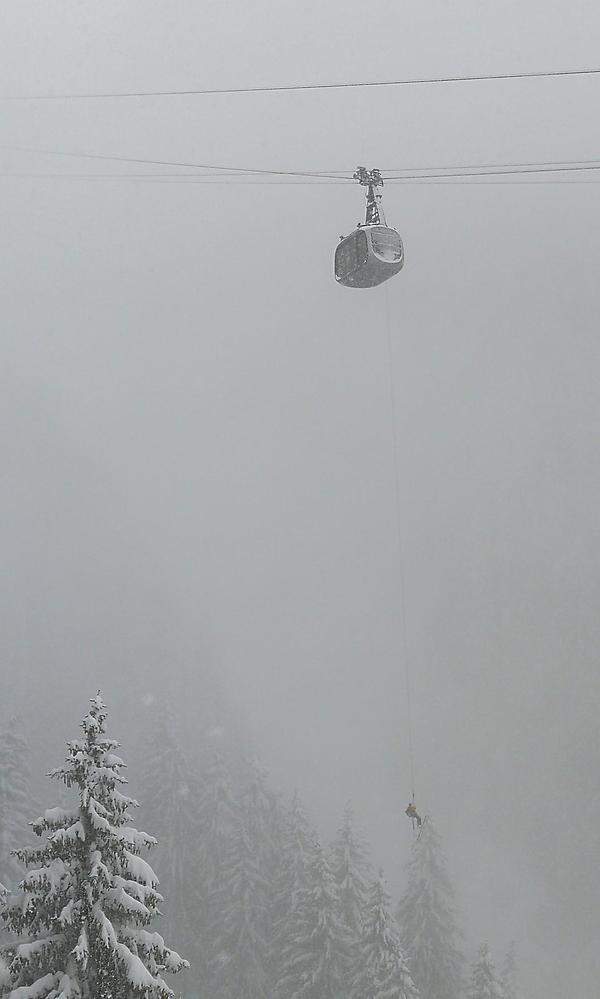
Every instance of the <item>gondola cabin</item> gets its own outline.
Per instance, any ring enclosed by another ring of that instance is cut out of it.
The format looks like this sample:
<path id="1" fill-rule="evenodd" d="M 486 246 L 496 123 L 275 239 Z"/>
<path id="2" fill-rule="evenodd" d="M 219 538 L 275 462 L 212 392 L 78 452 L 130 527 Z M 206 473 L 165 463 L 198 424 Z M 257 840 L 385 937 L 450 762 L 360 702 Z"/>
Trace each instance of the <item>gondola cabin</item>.
<path id="1" fill-rule="evenodd" d="M 334 265 L 336 281 L 346 287 L 361 288 L 375 287 L 396 274 L 402 269 L 404 262 L 404 251 L 401 237 L 396 230 L 384 225 L 377 224 L 360 226 L 347 237 L 342 238 L 336 249 Z"/>
<path id="2" fill-rule="evenodd" d="M 363 167 L 358 167 L 353 178 L 366 188 L 366 215 L 364 224 L 359 224 L 349 236 L 341 237 L 335 252 L 334 271 L 336 281 L 346 287 L 357 288 L 369 288 L 377 286 L 400 271 L 404 263 L 404 250 L 402 240 L 397 230 L 387 225 L 381 202 L 381 194 L 378 190 L 383 187 L 383 179 L 379 170 L 368 171 Z"/>

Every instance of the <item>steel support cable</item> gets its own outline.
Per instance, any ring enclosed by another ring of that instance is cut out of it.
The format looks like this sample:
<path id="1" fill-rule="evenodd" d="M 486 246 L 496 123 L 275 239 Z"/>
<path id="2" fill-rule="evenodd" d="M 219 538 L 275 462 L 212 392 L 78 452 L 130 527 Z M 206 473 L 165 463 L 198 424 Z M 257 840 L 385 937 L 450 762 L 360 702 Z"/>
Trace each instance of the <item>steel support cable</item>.
<path id="1" fill-rule="evenodd" d="M 0 151 L 23 152 L 54 157 L 84 159 L 140 165 L 168 167 L 193 171 L 211 171 L 203 174 L 190 173 L 178 175 L 181 179 L 191 181 L 201 179 L 209 181 L 223 177 L 254 177 L 301 178 L 315 181 L 326 180 L 346 184 L 354 182 L 352 176 L 344 176 L 348 171 L 299 171 L 214 165 L 185 161 L 164 160 L 78 151 L 70 151 L 22 146 L 0 145 Z M 441 180 L 458 178 L 510 176 L 522 174 L 563 173 L 593 171 L 600 170 L 600 159 L 565 161 L 541 161 L 537 163 L 490 164 L 440 167 L 401 168 L 384 178 L 388 184 L 416 180 Z"/>
<path id="2" fill-rule="evenodd" d="M 407 632 L 406 603 L 406 581 L 404 565 L 404 544 L 402 526 L 402 514 L 400 476 L 399 447 L 397 425 L 397 409 L 393 362 L 393 350 L 388 288 L 386 284 L 384 291 L 388 375 L 389 379 L 389 394 L 392 440 L 396 535 L 398 562 L 400 619 L 402 652 L 404 663 L 404 674 L 406 699 L 407 743 L 409 758 L 411 801 L 415 803 L 415 772 L 411 685 L 410 676 L 410 663 Z"/>
<path id="3" fill-rule="evenodd" d="M 180 185 L 189 186 L 197 185 L 229 187 L 238 186 L 287 186 L 307 187 L 312 186 L 338 186 L 341 182 L 333 180 L 320 180 L 254 179 L 222 180 L 218 178 L 212 179 L 188 179 L 178 175 L 163 176 L 115 174 L 100 175 L 94 174 L 42 173 L 13 173 L 0 173 L 0 179 L 44 179 L 109 182 L 122 182 L 174 186 Z M 538 180 L 521 181 L 508 179 L 504 181 L 492 179 L 488 181 L 475 179 L 468 180 L 452 179 L 446 180 L 417 178 L 404 180 L 398 180 L 393 183 L 409 186 L 468 186 L 473 187 L 545 186 L 549 185 L 558 186 L 570 185 L 585 186 L 598 186 L 600 179 L 554 179 L 542 178 Z"/>
<path id="4" fill-rule="evenodd" d="M 582 163 L 570 165 L 562 164 L 558 165 L 546 164 L 508 169 L 500 167 L 495 169 L 469 170 L 464 170 L 439 172 L 407 174 L 400 176 L 386 178 L 387 183 L 397 181 L 420 179 L 444 179 L 495 176 L 510 176 L 520 174 L 566 173 L 586 171 L 595 171 L 600 170 L 600 162 L 591 160 L 588 164 Z"/>
<path id="5" fill-rule="evenodd" d="M 352 177 L 345 178 L 339 173 L 333 174 L 303 171 L 294 171 L 254 168 L 249 168 L 204 164 L 193 162 L 165 160 L 75 151 L 65 151 L 53 149 L 42 149 L 33 147 L 1 145 L 0 150 L 16 152 L 25 152 L 43 155 L 96 160 L 162 166 L 167 166 L 192 170 L 203 170 L 218 171 L 220 176 L 225 171 L 225 175 L 235 173 L 261 176 L 265 175 L 270 176 L 318 178 L 338 180 L 352 182 Z"/>
<path id="6" fill-rule="evenodd" d="M 477 170 L 491 170 L 500 168 L 513 169 L 548 166 L 568 168 L 575 165 L 600 164 L 600 158 L 582 158 L 566 160 L 557 160 L 517 161 L 500 163 L 496 162 L 449 164 L 437 164 L 432 166 L 388 167 L 380 171 L 385 182 L 397 175 L 431 172 L 440 172 L 454 170 L 466 171 Z M 328 171 L 332 174 L 336 171 Z"/>
<path id="7" fill-rule="evenodd" d="M 108 91 L 104 92 L 15 95 L 1 95 L 0 100 L 5 102 L 66 101 L 121 99 L 236 95 L 343 90 L 367 88 L 391 88 L 474 83 L 479 82 L 498 82 L 540 79 L 554 79 L 595 76 L 600 75 L 600 67 L 585 67 L 577 69 L 528 71 L 514 73 L 444 76 L 374 81 L 307 83 L 242 87 L 141 91 Z"/>
<path id="8" fill-rule="evenodd" d="M 500 186 L 540 186 L 550 184 L 556 185 L 565 184 L 594 185 L 600 183 L 598 178 L 557 179 L 542 177 L 538 180 L 513 180 L 514 173 L 506 173 L 507 180 L 497 180 L 497 176 L 503 176 L 502 172 L 498 174 L 490 174 L 490 181 L 484 181 L 485 174 L 474 176 L 458 174 L 448 178 L 443 175 L 436 175 L 431 178 L 420 176 L 393 179 L 392 183 L 399 185 L 444 186 L 456 186 L 465 185 L 473 187 Z M 262 185 L 277 186 L 339 186 L 344 182 L 337 180 L 321 180 L 317 178 L 311 180 L 276 179 L 257 178 L 253 180 L 241 178 L 229 180 L 222 180 L 218 177 L 197 179 L 172 175 L 167 178 L 162 177 L 154 178 L 151 174 L 133 179 L 166 184 L 180 183 L 186 185 L 203 184 L 209 186 L 258 186 Z M 49 175 L 39 174 L 12 174 L 6 175 L 0 174 L 0 176 L 34 176 L 69 177 L 69 174 L 53 174 Z M 108 179 L 128 179 L 127 175 L 115 175 Z M 88 175 L 93 179 L 95 175 Z"/>

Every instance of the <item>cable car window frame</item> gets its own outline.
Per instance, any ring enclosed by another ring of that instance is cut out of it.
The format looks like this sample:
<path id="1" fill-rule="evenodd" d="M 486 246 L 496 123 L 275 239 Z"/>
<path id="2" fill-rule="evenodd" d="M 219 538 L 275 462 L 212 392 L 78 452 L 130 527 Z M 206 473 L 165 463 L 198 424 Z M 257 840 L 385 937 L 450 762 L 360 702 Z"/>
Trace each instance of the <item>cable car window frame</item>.
<path id="1" fill-rule="evenodd" d="M 398 263 L 402 259 L 403 253 L 403 246 L 401 238 L 399 234 L 395 229 L 385 226 L 378 226 L 371 229 L 371 243 L 373 251 L 377 258 L 390 264 Z M 392 256 L 387 255 L 386 250 L 392 252 Z"/>

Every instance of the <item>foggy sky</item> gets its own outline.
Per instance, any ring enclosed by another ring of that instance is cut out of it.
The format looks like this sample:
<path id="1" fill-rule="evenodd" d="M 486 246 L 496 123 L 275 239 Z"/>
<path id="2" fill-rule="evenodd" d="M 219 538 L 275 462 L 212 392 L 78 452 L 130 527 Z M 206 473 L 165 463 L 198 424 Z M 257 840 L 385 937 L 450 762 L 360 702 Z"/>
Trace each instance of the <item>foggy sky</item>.
<path id="1" fill-rule="evenodd" d="M 363 212 L 363 194 L 355 187 L 177 184 L 3 176 L 2 541 L 5 569 L 1 603 L 3 662 L 16 702 L 35 684 L 71 691 L 59 718 L 74 729 L 86 697 L 101 683 L 110 705 L 125 682 L 145 690 L 165 667 L 195 696 L 193 663 L 209 663 L 244 716 L 278 786 L 299 788 L 325 833 L 333 830 L 349 796 L 395 891 L 400 887 L 411 834 L 403 815 L 409 784 L 385 318 L 387 293 L 392 324 L 409 662 L 413 693 L 418 800 L 441 830 L 465 916 L 469 949 L 485 937 L 497 951 L 517 939 L 531 999 L 595 995 L 598 972 L 598 707 L 599 304 L 600 188 L 594 183 L 385 186 L 385 208 L 406 242 L 406 268 L 388 287 L 361 293 L 337 287 L 332 277 L 332 250 Z M 270 4 L 64 3 L 58 9 L 26 0 L 3 11 L 0 57 L 2 95 L 232 86 L 559 69 L 596 65 L 600 13 L 593 3 L 390 3 Z M 598 81 L 584 78 L 405 89 L 69 103 L 4 104 L 1 144 L 281 170 L 340 170 L 598 158 Z M 143 172 L 145 168 L 0 151 L 0 174 Z M 42 733 L 56 757 L 65 736 L 56 719 L 56 733 Z"/>

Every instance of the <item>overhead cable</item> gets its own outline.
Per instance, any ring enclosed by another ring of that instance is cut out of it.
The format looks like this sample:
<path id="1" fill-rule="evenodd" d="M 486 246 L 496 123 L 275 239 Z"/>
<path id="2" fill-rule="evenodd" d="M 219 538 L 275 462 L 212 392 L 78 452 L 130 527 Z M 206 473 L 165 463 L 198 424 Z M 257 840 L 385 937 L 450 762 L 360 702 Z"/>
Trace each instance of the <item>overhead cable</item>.
<path id="1" fill-rule="evenodd" d="M 0 173 L 0 179 L 40 179 L 118 182 L 136 183 L 172 186 L 210 186 L 227 187 L 244 186 L 248 187 L 269 186 L 273 187 L 292 186 L 300 187 L 339 186 L 341 182 L 332 180 L 316 181 L 280 179 L 247 179 L 229 180 L 187 177 L 179 175 L 89 174 L 47 173 L 12 173 Z M 524 181 L 511 179 L 503 180 L 492 179 L 485 181 L 481 176 L 473 179 L 462 179 L 454 178 L 442 179 L 422 177 L 418 178 L 405 178 L 392 182 L 400 186 L 469 186 L 473 187 L 506 186 L 524 186 L 565 185 L 593 186 L 600 183 L 600 179 L 551 179 L 543 177 L 538 180 L 528 180 Z"/>
<path id="2" fill-rule="evenodd" d="M 467 75 L 350 82 L 304 83 L 242 87 L 211 88 L 172 90 L 107 91 L 103 92 L 9 95 L 0 95 L 0 100 L 8 102 L 100 100 L 204 96 L 216 96 L 357 89 L 364 88 L 390 88 L 483 82 L 496 82 L 535 79 L 557 79 L 600 75 L 600 68 L 585 67 L 577 69 L 524 71 L 511 73 Z"/>
<path id="3" fill-rule="evenodd" d="M 249 168 L 202 164 L 194 162 L 164 160 L 84 152 L 80 151 L 68 151 L 22 146 L 1 145 L 0 150 L 16 152 L 25 152 L 43 155 L 87 159 L 125 163 L 175 167 L 183 169 L 206 170 L 233 173 L 257 175 L 325 178 L 352 181 L 351 177 L 344 178 L 341 172 L 333 174 L 305 171 L 290 171 L 275 169 Z"/>
<path id="4" fill-rule="evenodd" d="M 327 180 L 346 184 L 354 182 L 349 171 L 326 172 L 322 171 L 300 171 L 215 165 L 188 161 L 166 160 L 97 153 L 5 145 L 0 150 L 31 153 L 59 157 L 177 168 L 192 171 L 204 171 L 200 173 L 177 174 L 182 180 L 211 183 L 223 177 L 231 178 L 256 177 L 309 179 L 314 182 Z M 547 161 L 520 163 L 494 163 L 441 167 L 401 168 L 394 174 L 387 173 L 384 178 L 387 183 L 408 181 L 496 176 L 512 176 L 524 174 L 565 173 L 600 170 L 600 159 L 568 161 Z M 148 174 L 148 179 L 157 175 Z"/>

